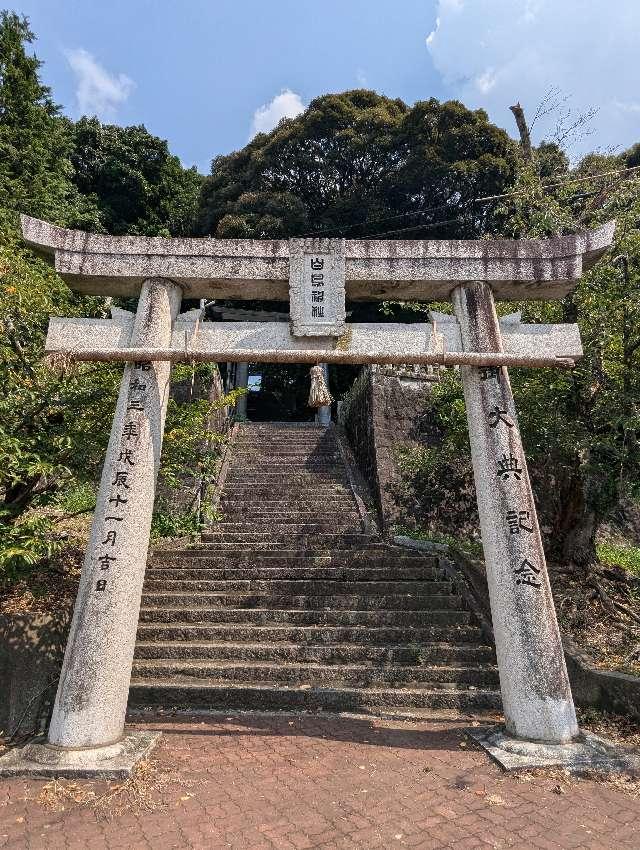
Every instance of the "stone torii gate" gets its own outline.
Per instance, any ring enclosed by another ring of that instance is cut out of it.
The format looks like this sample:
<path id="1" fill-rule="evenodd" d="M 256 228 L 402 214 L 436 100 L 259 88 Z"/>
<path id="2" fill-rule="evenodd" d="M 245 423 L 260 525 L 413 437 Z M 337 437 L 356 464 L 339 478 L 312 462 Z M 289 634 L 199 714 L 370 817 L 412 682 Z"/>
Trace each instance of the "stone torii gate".
<path id="1" fill-rule="evenodd" d="M 25 243 L 49 259 L 74 292 L 106 296 L 139 296 L 136 314 L 114 308 L 111 319 L 51 319 L 45 350 L 77 360 L 122 361 L 125 366 L 47 743 L 28 745 L 21 753 L 0 759 L 0 773 L 121 776 L 154 744 L 154 734 L 123 732 L 172 362 L 227 362 L 432 364 L 461 366 L 507 734 L 495 745 L 572 747 L 579 733 L 507 366 L 570 368 L 583 355 L 577 325 L 522 325 L 518 313 L 498 321 L 494 300 L 559 299 L 572 291 L 581 275 L 611 245 L 614 223 L 584 234 L 543 240 L 423 241 L 318 239 L 260 240 L 177 239 L 94 235 L 60 228 L 22 216 Z M 452 301 L 455 315 L 433 314 L 425 324 L 345 324 L 345 302 L 386 300 Z M 181 299 L 290 300 L 290 322 L 201 322 L 202 310 L 180 313 Z"/>

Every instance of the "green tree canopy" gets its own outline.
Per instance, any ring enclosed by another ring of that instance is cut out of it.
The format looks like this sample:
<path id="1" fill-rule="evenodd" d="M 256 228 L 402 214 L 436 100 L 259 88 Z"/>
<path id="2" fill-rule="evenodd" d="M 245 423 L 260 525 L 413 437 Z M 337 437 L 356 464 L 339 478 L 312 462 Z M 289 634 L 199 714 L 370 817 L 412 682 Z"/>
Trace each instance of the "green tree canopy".
<path id="1" fill-rule="evenodd" d="M 122 369 L 104 364 L 83 364 L 60 376 L 43 364 L 45 334 L 50 315 L 108 316 L 106 299 L 80 297 L 72 293 L 51 268 L 23 245 L 18 230 L 18 212 L 32 214 L 63 226 L 116 233 L 177 234 L 190 233 L 201 179 L 193 169 L 185 170 L 163 142 L 141 128 L 104 127 L 95 119 L 84 119 L 75 124 L 63 117 L 39 77 L 40 61 L 26 52 L 34 38 L 26 18 L 0 11 L 0 380 L 3 390 L 0 400 L 0 573 L 14 573 L 52 551 L 58 538 L 48 519 L 36 511 L 69 488 L 94 485 L 102 461 Z M 186 413 L 181 407 L 172 412 L 173 429 L 200 438 L 207 415 L 202 405 Z M 169 459 L 168 467 L 174 469 L 178 461 Z"/>
<path id="2" fill-rule="evenodd" d="M 41 217 L 62 225 L 91 227 L 97 225 L 97 213 L 90 200 L 83 198 L 72 182 L 72 166 L 69 158 L 73 143 L 70 122 L 61 116 L 48 88 L 41 83 L 39 77 L 40 60 L 26 53 L 26 46 L 35 41 L 27 19 L 5 10 L 0 12 L 0 200 L 3 207 Z"/>
<path id="3" fill-rule="evenodd" d="M 490 123 L 484 110 L 471 111 L 458 102 L 439 103 L 435 98 L 410 106 L 363 89 L 316 98 L 304 113 L 293 119 L 283 119 L 270 134 L 258 134 L 243 150 L 216 158 L 203 188 L 198 220 L 198 232 L 223 237 L 280 237 L 310 233 L 353 236 L 402 230 L 404 237 L 478 236 L 488 228 L 492 205 L 475 203 L 479 197 L 501 193 L 513 181 L 517 148 L 505 132 Z"/>
<path id="4" fill-rule="evenodd" d="M 84 117 L 74 125 L 71 158 L 74 183 L 82 194 L 93 199 L 99 211 L 102 227 L 109 233 L 116 235 L 126 234 L 179 236 L 192 234 L 199 191 L 202 179 L 195 168 L 184 169 L 178 158 L 169 152 L 167 142 L 152 135 L 142 126 L 123 127 L 101 124 L 98 119 Z"/>

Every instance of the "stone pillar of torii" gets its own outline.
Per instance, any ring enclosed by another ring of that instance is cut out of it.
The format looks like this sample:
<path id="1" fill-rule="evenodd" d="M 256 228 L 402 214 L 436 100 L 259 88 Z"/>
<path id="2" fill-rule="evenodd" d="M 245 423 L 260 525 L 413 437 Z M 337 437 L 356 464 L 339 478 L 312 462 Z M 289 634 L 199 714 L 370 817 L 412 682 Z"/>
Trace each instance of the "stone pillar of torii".
<path id="1" fill-rule="evenodd" d="M 154 745 L 154 734 L 125 733 L 125 717 L 172 361 L 461 365 L 506 728 L 484 743 L 492 753 L 522 754 L 527 747 L 567 752 L 585 737 L 579 733 L 507 366 L 570 368 L 583 354 L 577 325 L 521 324 L 519 313 L 498 320 L 494 300 L 560 299 L 572 291 L 581 275 L 611 245 L 614 223 L 580 235 L 535 240 L 362 240 L 326 239 L 256 240 L 178 239 L 95 235 L 62 229 L 22 216 L 24 241 L 52 261 L 56 270 L 74 291 L 94 295 L 139 297 L 136 315 L 114 308 L 111 319 L 51 318 L 45 351 L 77 360 L 122 361 L 125 367 L 47 741 L 0 759 L 0 773 L 121 776 Z M 454 315 L 434 314 L 426 324 L 346 323 L 345 301 L 410 300 L 452 302 Z M 179 314 L 181 299 L 290 300 L 290 322 L 203 322 L 201 309 Z"/>

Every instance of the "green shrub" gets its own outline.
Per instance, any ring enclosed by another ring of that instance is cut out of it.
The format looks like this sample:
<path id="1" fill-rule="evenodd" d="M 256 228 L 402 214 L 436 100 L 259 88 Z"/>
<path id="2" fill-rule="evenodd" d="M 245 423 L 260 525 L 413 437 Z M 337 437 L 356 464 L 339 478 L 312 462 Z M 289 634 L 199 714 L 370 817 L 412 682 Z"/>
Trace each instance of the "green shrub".
<path id="1" fill-rule="evenodd" d="M 446 545 L 452 548 L 463 552 L 473 557 L 483 557 L 483 551 L 481 541 L 457 537 L 442 533 L 408 528 L 401 526 L 397 526 L 394 530 L 396 534 L 401 535 L 417 540 Z"/>
<path id="2" fill-rule="evenodd" d="M 607 542 L 598 544 L 596 546 L 597 555 L 601 563 L 608 566 L 619 566 L 640 577 L 640 547 L 615 545 Z"/>
<path id="3" fill-rule="evenodd" d="M 151 535 L 152 539 L 180 537 L 195 535 L 199 534 L 201 530 L 201 518 L 197 511 L 190 510 L 179 513 L 171 513 L 160 511 L 156 511 L 153 516 L 151 530 Z"/>
<path id="4" fill-rule="evenodd" d="M 49 558 L 62 548 L 63 540 L 53 532 L 51 519 L 45 516 L 25 516 L 15 523 L 1 522 L 6 518 L 7 511 L 0 511 L 0 576 L 3 581 L 14 582 L 37 564 Z"/>

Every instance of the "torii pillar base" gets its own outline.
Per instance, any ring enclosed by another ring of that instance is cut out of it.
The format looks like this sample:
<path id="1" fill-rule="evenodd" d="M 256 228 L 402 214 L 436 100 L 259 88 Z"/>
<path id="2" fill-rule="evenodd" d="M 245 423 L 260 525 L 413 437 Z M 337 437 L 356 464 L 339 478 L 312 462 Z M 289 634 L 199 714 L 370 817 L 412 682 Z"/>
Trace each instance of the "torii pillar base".
<path id="1" fill-rule="evenodd" d="M 609 773 L 629 773 L 640 777 L 640 758 L 612 742 L 586 731 L 582 731 L 576 739 L 568 743 L 558 744 L 549 744 L 522 740 L 509 735 L 503 726 L 494 726 L 483 729 L 475 729 L 469 732 L 469 736 L 480 745 L 499 766 L 507 772 L 515 772 L 546 768 L 560 768 L 575 774 L 584 773 L 588 771 L 599 771 Z"/>
<path id="2" fill-rule="evenodd" d="M 161 736 L 161 732 L 143 731 L 134 731 L 125 734 L 121 740 L 114 744 L 103 747 L 76 749 L 67 749 L 48 744 L 44 738 L 29 743 L 24 747 L 11 750 L 0 758 L 0 777 L 11 777 L 22 776 L 36 778 L 78 778 L 104 780 L 117 780 L 129 778 L 138 763 L 145 760 L 153 749 Z"/>

